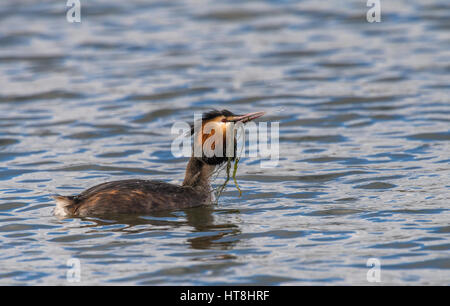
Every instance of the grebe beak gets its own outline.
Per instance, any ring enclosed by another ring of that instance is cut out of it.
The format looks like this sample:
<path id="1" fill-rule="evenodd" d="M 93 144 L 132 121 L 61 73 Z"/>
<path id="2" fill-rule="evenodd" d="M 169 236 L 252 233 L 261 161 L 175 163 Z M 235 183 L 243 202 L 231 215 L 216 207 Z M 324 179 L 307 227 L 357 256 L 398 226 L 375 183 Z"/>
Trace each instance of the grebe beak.
<path id="1" fill-rule="evenodd" d="M 250 113 L 243 115 L 238 115 L 230 117 L 227 118 L 227 121 L 230 122 L 239 122 L 246 123 L 253 120 L 265 115 L 265 112 L 253 112 L 255 113 Z"/>

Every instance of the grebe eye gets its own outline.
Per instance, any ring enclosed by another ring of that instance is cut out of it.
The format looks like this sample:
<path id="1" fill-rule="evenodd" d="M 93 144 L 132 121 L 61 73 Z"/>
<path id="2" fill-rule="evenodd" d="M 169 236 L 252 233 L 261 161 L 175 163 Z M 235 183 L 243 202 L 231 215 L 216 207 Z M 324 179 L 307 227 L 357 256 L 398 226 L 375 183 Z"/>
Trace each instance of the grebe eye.
<path id="1" fill-rule="evenodd" d="M 225 122 L 227 122 L 227 120 L 228 119 L 224 118 L 220 121 Z"/>

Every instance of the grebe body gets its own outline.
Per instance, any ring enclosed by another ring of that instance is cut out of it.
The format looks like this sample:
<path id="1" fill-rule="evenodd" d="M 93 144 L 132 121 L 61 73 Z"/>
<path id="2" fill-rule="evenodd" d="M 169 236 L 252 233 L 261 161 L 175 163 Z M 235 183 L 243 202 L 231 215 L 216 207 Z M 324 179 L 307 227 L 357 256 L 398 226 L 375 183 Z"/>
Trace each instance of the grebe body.
<path id="1" fill-rule="evenodd" d="M 55 215 L 61 217 L 68 217 L 72 216 L 79 217 L 115 214 L 144 214 L 156 211 L 182 209 L 211 204 L 213 198 L 213 194 L 210 182 L 210 178 L 216 167 L 229 160 L 224 153 L 220 156 L 204 156 L 196 157 L 192 155 L 187 165 L 184 180 L 181 186 L 159 181 L 134 179 L 106 182 L 90 188 L 75 196 L 67 196 L 55 195 L 56 206 L 54 210 Z M 215 110 L 202 115 L 202 131 L 200 135 L 194 135 L 194 142 L 198 140 L 202 144 L 215 133 L 208 135 L 203 134 L 203 126 L 207 123 L 212 121 L 223 125 L 225 130 L 228 122 L 240 122 L 245 123 L 262 116 L 262 112 L 243 115 L 236 115 L 226 110 L 219 111 Z M 225 140 L 223 148 L 225 154 L 227 144 Z M 236 152 L 236 141 L 234 141 L 234 156 Z"/>
<path id="2" fill-rule="evenodd" d="M 125 180 L 108 182 L 98 185 L 86 190 L 80 194 L 75 196 L 55 196 L 57 203 L 55 210 L 55 215 L 62 216 L 85 216 L 115 214 L 132 214 L 149 213 L 154 211 L 163 210 L 181 209 L 199 206 L 209 204 L 211 200 L 210 192 L 202 192 L 191 187 L 187 186 L 179 186 L 160 181 L 144 180 L 139 180 Z"/>

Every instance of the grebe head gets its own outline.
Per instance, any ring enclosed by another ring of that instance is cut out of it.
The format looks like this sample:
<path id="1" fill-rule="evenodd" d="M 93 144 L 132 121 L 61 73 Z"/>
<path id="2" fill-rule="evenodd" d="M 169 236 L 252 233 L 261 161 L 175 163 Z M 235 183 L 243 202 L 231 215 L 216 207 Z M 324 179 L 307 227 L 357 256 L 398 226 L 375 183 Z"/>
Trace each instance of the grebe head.
<path id="1" fill-rule="evenodd" d="M 241 124 L 241 125 L 263 116 L 265 112 L 257 112 L 241 115 L 237 115 L 228 110 L 225 109 L 221 110 L 213 110 L 202 115 L 202 119 L 201 126 L 199 122 L 197 128 L 195 123 L 192 127 L 191 132 L 194 136 L 194 153 L 196 152 L 195 145 L 200 147 L 196 149 L 202 154 L 200 159 L 208 165 L 219 165 L 228 161 L 228 159 L 234 160 L 236 156 L 236 151 L 237 147 L 236 142 L 236 127 Z"/>

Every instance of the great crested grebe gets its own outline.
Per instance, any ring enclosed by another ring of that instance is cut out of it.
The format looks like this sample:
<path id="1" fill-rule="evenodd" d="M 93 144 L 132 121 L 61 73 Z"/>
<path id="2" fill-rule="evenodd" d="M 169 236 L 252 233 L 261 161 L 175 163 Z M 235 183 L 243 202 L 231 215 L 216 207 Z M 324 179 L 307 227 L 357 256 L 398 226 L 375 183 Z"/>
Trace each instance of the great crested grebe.
<path id="1" fill-rule="evenodd" d="M 216 167 L 228 161 L 227 153 L 226 131 L 231 122 L 236 123 L 246 123 L 264 115 L 264 112 L 251 113 L 244 115 L 236 115 L 227 110 L 214 110 L 202 115 L 201 133 L 194 136 L 194 143 L 203 145 L 208 138 L 215 134 L 213 129 L 210 134 L 203 133 L 203 128 L 207 123 L 212 122 L 219 124 L 224 132 L 223 154 L 214 155 L 207 157 L 204 153 L 199 157 L 194 157 L 194 149 L 187 165 L 184 180 L 181 186 L 158 181 L 133 179 L 108 182 L 97 185 L 84 191 L 78 195 L 72 196 L 65 196 L 57 195 L 53 196 L 57 203 L 53 213 L 60 217 L 117 214 L 138 214 L 164 210 L 182 209 L 210 204 L 212 200 L 212 189 L 210 183 L 210 178 Z M 234 156 L 236 156 L 236 142 L 234 138 Z M 193 134 L 194 126 L 190 132 Z"/>

